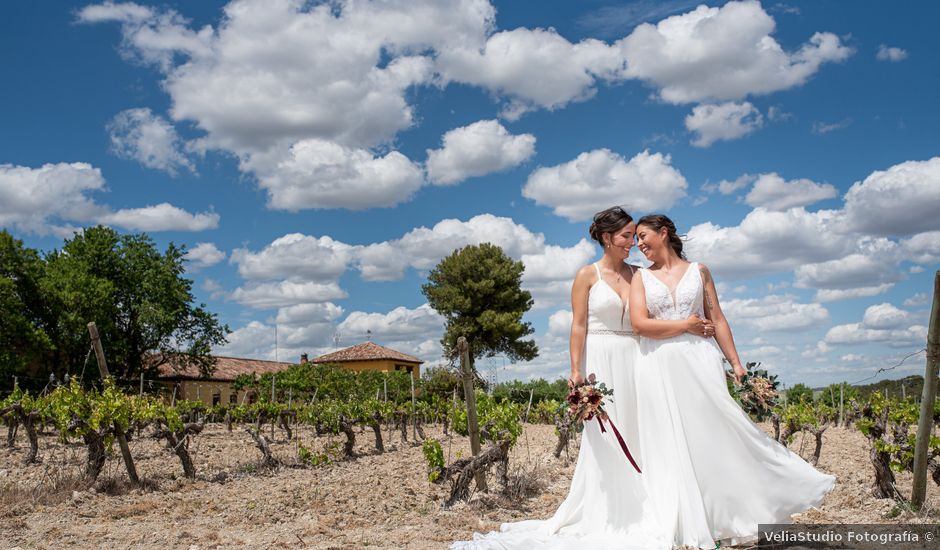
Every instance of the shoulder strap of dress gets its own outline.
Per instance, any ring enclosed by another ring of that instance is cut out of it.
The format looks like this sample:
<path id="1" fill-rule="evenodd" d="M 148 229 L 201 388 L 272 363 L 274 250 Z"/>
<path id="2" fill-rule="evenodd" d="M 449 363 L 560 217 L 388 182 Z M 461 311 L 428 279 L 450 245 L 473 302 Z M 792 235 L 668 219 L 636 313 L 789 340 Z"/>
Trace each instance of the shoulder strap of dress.
<path id="1" fill-rule="evenodd" d="M 592 264 L 594 266 L 599 282 L 601 279 L 601 273 L 598 266 L 596 262 Z"/>

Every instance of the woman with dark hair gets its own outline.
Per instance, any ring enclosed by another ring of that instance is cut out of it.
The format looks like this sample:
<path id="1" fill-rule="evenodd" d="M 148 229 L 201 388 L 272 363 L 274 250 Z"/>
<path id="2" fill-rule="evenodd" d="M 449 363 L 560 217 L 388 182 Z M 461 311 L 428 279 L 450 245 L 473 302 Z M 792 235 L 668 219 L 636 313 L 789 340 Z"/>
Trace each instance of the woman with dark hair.
<path id="1" fill-rule="evenodd" d="M 638 248 L 652 264 L 632 281 L 630 297 L 630 316 L 633 328 L 640 336 L 640 354 L 634 368 L 638 415 L 640 452 L 644 459 L 646 488 L 661 523 L 669 528 L 666 534 L 673 544 L 713 549 L 716 541 L 732 545 L 757 539 L 757 524 L 792 523 L 790 515 L 819 505 L 834 485 L 836 477 L 819 472 L 799 456 L 771 438 L 755 425 L 728 393 L 721 355 L 731 364 L 736 384 L 746 372 L 737 354 L 730 328 L 720 307 L 714 282 L 706 265 L 687 261 L 674 223 L 664 215 L 648 215 L 637 221 Z M 689 316 L 700 316 L 711 323 L 707 334 L 714 335 L 718 347 L 710 340 L 687 335 Z"/>
<path id="2" fill-rule="evenodd" d="M 670 548 L 666 526 L 659 524 L 647 493 L 643 476 L 631 466 L 611 431 L 602 432 L 596 422 L 586 422 L 568 495 L 550 519 L 503 523 L 500 531 L 474 535 L 474 540 L 454 543 L 451 549 L 516 549 L 545 548 L 582 550 L 586 545 L 597 548 L 639 549 Z M 639 352 L 639 341 L 631 327 L 628 297 L 638 269 L 625 262 L 634 243 L 635 225 L 631 216 L 618 206 L 596 213 L 589 234 L 603 248 L 603 255 L 597 262 L 582 267 L 575 276 L 571 291 L 572 319 L 570 338 L 571 386 L 581 383 L 592 374 L 614 392 L 604 407 L 638 462 L 640 470 L 644 468 L 638 433 L 634 368 Z M 689 317 L 685 330 L 700 337 L 705 334 L 711 325 L 699 317 Z"/>

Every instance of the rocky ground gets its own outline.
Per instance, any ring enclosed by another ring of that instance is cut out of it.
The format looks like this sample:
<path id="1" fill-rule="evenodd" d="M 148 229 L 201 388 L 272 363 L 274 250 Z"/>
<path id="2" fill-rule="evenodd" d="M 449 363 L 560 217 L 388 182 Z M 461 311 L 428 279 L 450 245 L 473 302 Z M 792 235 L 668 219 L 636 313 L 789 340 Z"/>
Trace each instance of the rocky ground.
<path id="1" fill-rule="evenodd" d="M 146 488 L 127 488 L 117 446 L 95 488 L 87 489 L 81 484 L 79 474 L 85 451 L 83 445 L 62 445 L 49 435 L 40 440 L 40 465 L 22 466 L 27 441 L 18 437 L 15 448 L 0 447 L 0 548 L 325 548 L 447 548 L 449 541 L 472 538 L 472 532 L 498 529 L 500 522 L 549 517 L 566 496 L 577 453 L 577 442 L 558 460 L 551 455 L 556 440 L 551 425 L 528 425 L 511 455 L 512 488 L 522 497 L 510 498 L 479 494 L 447 510 L 440 508 L 448 488 L 428 483 L 421 447 L 402 442 L 397 434 L 386 433 L 386 454 L 375 454 L 372 430 L 357 434 L 356 449 L 361 457 L 317 467 L 297 468 L 297 441 L 288 441 L 280 430 L 271 449 L 284 465 L 271 471 L 257 467 L 261 454 L 243 428 L 228 433 L 224 425 L 214 424 L 192 441 L 190 448 L 197 471 L 197 481 L 183 480 L 179 460 L 160 442 L 150 439 L 131 440 L 130 446 Z M 893 501 L 871 498 L 872 469 L 868 459 L 868 441 L 855 429 L 828 428 L 818 469 L 837 476 L 838 483 L 821 508 L 793 517 L 796 523 L 904 523 L 939 522 L 940 488 L 930 483 L 926 515 L 917 516 L 896 506 Z M 440 429 L 431 427 L 426 435 L 442 439 L 445 456 L 452 460 L 470 453 L 467 438 L 443 436 Z M 304 427 L 296 430 L 303 445 L 318 450 L 342 439 L 318 437 Z M 790 448 L 810 458 L 813 445 L 811 439 L 797 436 Z M 911 475 L 899 475 L 900 492 L 910 495 Z M 761 425 L 770 434 L 770 424 Z"/>

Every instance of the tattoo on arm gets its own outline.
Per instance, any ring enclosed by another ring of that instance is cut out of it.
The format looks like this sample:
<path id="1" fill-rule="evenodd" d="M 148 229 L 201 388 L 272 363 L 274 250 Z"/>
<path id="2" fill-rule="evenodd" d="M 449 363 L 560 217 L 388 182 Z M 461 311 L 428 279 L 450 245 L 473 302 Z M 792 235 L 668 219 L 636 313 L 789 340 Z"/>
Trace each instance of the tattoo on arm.
<path id="1" fill-rule="evenodd" d="M 710 279 L 710 274 L 707 268 L 702 267 L 702 273 L 704 281 L 703 288 L 704 299 L 706 307 L 710 312 L 713 308 L 713 304 L 708 289 L 708 283 Z"/>

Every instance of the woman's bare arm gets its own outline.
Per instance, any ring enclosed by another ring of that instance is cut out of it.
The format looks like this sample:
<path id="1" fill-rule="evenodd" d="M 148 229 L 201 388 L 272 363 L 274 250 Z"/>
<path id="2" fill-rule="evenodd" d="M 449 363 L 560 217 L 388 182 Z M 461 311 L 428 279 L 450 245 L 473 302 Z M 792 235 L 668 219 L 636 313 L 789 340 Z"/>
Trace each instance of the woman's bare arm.
<path id="1" fill-rule="evenodd" d="M 571 295 L 572 317 L 570 336 L 570 347 L 571 375 L 569 379 L 575 382 L 583 381 L 583 367 L 582 362 L 587 330 L 588 300 L 591 285 L 596 277 L 593 269 L 589 266 L 584 266 L 577 274 L 573 283 Z M 582 380 L 576 380 L 579 376 Z"/>
<path id="2" fill-rule="evenodd" d="M 740 382 L 740 377 L 747 373 L 742 366 L 736 350 L 731 329 L 729 324 L 721 309 L 718 299 L 715 285 L 709 270 L 704 264 L 699 264 L 704 288 L 704 309 L 706 317 L 714 323 L 715 329 L 715 338 L 722 352 L 731 365 L 737 381 Z"/>

